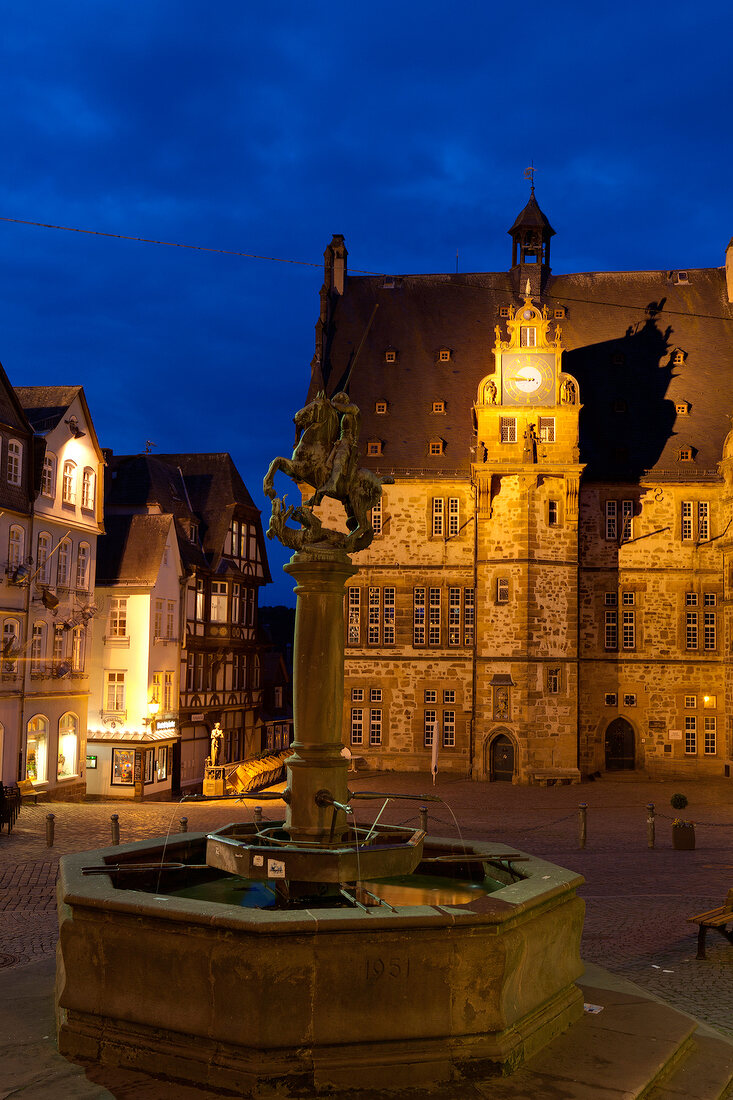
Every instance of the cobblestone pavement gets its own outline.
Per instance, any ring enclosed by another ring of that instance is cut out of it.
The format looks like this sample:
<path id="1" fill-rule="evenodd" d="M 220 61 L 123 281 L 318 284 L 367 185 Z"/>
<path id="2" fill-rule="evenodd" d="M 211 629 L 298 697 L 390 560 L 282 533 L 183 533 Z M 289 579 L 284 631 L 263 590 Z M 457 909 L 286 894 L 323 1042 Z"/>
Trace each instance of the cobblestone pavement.
<path id="1" fill-rule="evenodd" d="M 708 934 L 708 959 L 696 960 L 696 926 L 687 923 L 687 917 L 721 903 L 733 883 L 733 780 L 653 782 L 636 775 L 604 778 L 588 785 L 545 788 L 479 783 L 439 776 L 435 788 L 425 774 L 391 774 L 350 777 L 352 790 L 436 795 L 445 801 L 429 803 L 429 831 L 437 835 L 497 840 L 580 872 L 586 880 L 580 892 L 587 904 L 582 956 L 636 983 L 644 989 L 733 1037 L 733 947 L 713 932 Z M 25 805 L 11 836 L 0 834 L 0 967 L 13 968 L 54 954 L 56 942 L 55 880 L 60 855 L 110 845 L 110 814 L 118 813 L 122 843 L 178 832 L 180 817 L 187 816 L 190 830 L 208 831 L 234 820 L 248 820 L 257 798 L 241 803 L 98 803 Z M 688 852 L 672 850 L 670 796 L 681 788 L 690 800 L 684 816 L 696 822 L 696 850 Z M 385 809 L 381 821 L 417 824 L 419 802 L 393 801 Z M 353 802 L 358 823 L 371 821 L 382 807 L 382 802 Z M 656 803 L 656 847 L 650 850 L 647 841 L 647 803 Z M 587 845 L 578 848 L 578 805 L 587 802 Z M 48 812 L 55 814 L 54 848 L 46 847 L 45 825 Z M 285 811 L 280 802 L 264 803 L 264 817 L 276 819 Z"/>

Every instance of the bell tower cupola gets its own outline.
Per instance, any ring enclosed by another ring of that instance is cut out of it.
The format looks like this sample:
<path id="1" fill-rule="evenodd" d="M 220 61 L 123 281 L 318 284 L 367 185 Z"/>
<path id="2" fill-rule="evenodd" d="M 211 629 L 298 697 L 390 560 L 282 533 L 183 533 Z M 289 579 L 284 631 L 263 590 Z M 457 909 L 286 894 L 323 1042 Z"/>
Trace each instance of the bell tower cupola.
<path id="1" fill-rule="evenodd" d="M 512 239 L 512 265 L 511 269 L 516 293 L 522 295 L 541 296 L 550 270 L 550 241 L 555 232 L 537 202 L 531 168 L 531 193 L 529 201 L 521 212 L 508 232 Z"/>

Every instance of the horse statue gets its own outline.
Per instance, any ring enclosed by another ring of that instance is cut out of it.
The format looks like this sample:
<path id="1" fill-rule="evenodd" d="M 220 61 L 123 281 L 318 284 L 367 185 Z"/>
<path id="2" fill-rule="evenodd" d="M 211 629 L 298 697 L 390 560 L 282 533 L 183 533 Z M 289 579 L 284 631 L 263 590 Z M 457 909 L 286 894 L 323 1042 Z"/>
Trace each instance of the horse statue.
<path id="1" fill-rule="evenodd" d="M 263 482 L 263 491 L 272 500 L 272 514 L 267 534 L 269 538 L 277 537 L 287 547 L 298 550 L 319 542 L 342 548 L 347 552 L 365 549 L 371 542 L 373 535 L 370 512 L 381 496 L 383 483 L 391 483 L 392 479 L 382 478 L 368 470 L 357 468 L 360 412 L 346 393 L 337 393 L 331 400 L 322 391 L 293 417 L 297 432 L 297 440 L 291 459 L 279 457 L 272 461 Z M 300 506 L 285 506 L 284 499 L 276 496 L 273 479 L 279 470 L 295 481 L 315 486 L 315 493 Z M 313 511 L 326 496 L 340 501 L 345 509 L 348 534 L 325 528 Z M 291 517 L 301 523 L 302 529 L 298 530 L 286 526 Z"/>

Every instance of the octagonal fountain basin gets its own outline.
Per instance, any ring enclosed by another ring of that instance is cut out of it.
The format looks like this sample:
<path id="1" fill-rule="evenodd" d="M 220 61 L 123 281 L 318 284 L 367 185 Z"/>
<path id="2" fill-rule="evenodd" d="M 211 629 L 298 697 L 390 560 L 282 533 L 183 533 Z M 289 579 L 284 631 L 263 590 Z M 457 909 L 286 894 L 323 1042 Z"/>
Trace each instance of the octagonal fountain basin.
<path id="1" fill-rule="evenodd" d="M 347 1095 L 353 1090 L 382 1089 L 427 1094 L 432 1085 L 510 1071 L 582 1015 L 582 995 L 574 983 L 582 972 L 579 950 L 585 904 L 576 895 L 581 876 L 500 844 L 424 838 L 422 859 L 413 873 L 347 887 L 337 895 L 317 893 L 295 904 L 281 898 L 271 882 L 227 874 L 206 865 L 207 834 L 189 834 L 66 856 L 61 861 L 58 889 L 59 937 L 56 992 L 59 1050 L 69 1058 L 134 1068 L 248 1097 Z M 236 835 L 237 826 L 231 826 L 211 836 Z"/>

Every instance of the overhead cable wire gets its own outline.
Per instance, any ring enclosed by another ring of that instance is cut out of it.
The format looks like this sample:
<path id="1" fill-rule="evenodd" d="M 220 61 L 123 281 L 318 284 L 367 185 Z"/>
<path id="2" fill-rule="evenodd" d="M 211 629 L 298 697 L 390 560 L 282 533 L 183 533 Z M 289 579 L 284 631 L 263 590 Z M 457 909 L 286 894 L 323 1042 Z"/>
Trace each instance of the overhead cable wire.
<path id="1" fill-rule="evenodd" d="M 156 245 L 239 257 L 320 269 L 324 265 L 318 262 L 259 254 L 236 250 L 154 239 L 137 236 L 8 217 L 0 215 L 0 221 L 15 224 Z M 597 299 L 573 298 L 566 295 L 555 295 L 545 292 L 542 297 L 568 302 L 674 316 L 682 316 L 705 320 L 732 321 L 731 316 L 698 313 L 693 311 L 674 310 L 651 303 L 644 304 L 602 301 Z M 444 285 L 453 289 L 489 290 L 508 295 L 506 288 L 483 283 L 455 281 L 455 276 L 450 275 Z M 425 277 L 420 275 L 391 275 L 387 273 L 355 268 L 350 268 L 350 273 L 394 280 Z"/>

